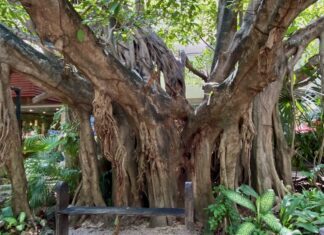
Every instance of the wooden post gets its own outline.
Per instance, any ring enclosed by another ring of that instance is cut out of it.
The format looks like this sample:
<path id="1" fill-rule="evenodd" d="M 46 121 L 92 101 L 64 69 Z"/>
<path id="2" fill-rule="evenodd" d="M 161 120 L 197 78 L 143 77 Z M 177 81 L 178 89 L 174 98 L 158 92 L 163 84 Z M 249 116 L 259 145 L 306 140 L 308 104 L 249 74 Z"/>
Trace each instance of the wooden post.
<path id="1" fill-rule="evenodd" d="M 68 235 L 68 215 L 64 214 L 59 214 L 58 212 L 68 207 L 69 203 L 69 191 L 67 183 L 61 181 L 56 184 L 55 188 L 56 196 L 56 213 L 55 211 L 56 219 L 56 235 Z"/>
<path id="2" fill-rule="evenodd" d="M 192 182 L 185 182 L 185 224 L 188 230 L 193 230 L 194 220 L 194 206 L 193 189 Z"/>

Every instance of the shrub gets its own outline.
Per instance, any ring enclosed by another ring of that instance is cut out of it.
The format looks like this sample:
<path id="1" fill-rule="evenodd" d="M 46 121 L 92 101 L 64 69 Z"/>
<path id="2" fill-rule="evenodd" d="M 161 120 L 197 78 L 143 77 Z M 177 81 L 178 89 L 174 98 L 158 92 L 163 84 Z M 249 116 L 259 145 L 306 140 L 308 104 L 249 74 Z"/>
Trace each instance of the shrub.
<path id="1" fill-rule="evenodd" d="M 302 231 L 302 234 L 319 234 L 319 228 L 324 227 L 324 193 L 316 188 L 309 190 L 304 190 L 300 193 L 290 194 L 285 196 L 282 201 L 280 211 L 280 219 L 283 225 L 291 229 L 298 229 Z"/>

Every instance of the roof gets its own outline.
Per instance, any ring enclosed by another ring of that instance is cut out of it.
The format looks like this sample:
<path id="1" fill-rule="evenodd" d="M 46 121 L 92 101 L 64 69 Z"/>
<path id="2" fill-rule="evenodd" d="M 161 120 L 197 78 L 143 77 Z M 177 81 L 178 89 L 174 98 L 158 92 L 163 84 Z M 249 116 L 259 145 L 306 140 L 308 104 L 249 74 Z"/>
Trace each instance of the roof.
<path id="1" fill-rule="evenodd" d="M 12 72 L 10 75 L 10 86 L 19 88 L 21 91 L 21 97 L 30 98 L 32 98 L 44 92 L 41 88 L 35 85 L 31 82 L 25 78 L 23 74 L 16 72 Z M 53 100 L 55 103 L 59 102 L 57 99 L 53 98 L 49 98 L 48 100 L 47 98 L 47 102 L 53 103 Z M 15 97 L 17 97 L 16 96 L 15 92 L 12 92 L 12 96 Z"/>
<path id="2" fill-rule="evenodd" d="M 11 86 L 19 88 L 21 91 L 21 97 L 32 97 L 32 98 L 44 92 L 39 88 L 32 83 L 23 77 L 23 75 L 19 73 L 15 72 L 13 72 L 12 74 L 11 72 L 10 79 L 11 77 L 10 84 Z M 13 94 L 14 98 L 16 95 L 14 92 Z"/>

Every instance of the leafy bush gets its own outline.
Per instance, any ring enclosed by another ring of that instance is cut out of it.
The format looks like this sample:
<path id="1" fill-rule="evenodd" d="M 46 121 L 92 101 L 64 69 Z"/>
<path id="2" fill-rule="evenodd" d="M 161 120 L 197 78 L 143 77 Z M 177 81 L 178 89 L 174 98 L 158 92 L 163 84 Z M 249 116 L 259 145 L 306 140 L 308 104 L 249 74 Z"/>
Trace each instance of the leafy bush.
<path id="1" fill-rule="evenodd" d="M 0 233 L 1 235 L 12 234 L 18 234 L 23 231 L 27 227 L 26 218 L 26 214 L 25 212 L 21 212 L 18 216 L 19 217 L 15 217 L 13 214 L 11 207 L 6 207 L 1 210 L 0 219 L 0 231 L 3 231 L 1 232 Z"/>
<path id="2" fill-rule="evenodd" d="M 62 167 L 59 162 L 61 157 L 60 153 L 49 153 L 47 154 L 40 154 L 36 156 L 31 157 L 25 160 L 25 164 L 26 172 L 28 180 L 28 190 L 29 200 L 31 208 L 35 208 L 43 206 L 48 206 L 54 204 L 53 188 L 56 182 L 61 180 L 67 182 L 72 193 L 76 188 L 80 178 L 80 171 L 75 169 L 71 169 Z"/>
<path id="3" fill-rule="evenodd" d="M 272 210 L 275 200 L 275 194 L 272 190 L 268 190 L 261 195 L 257 194 L 252 188 L 246 185 L 242 185 L 237 191 L 221 188 L 220 194 L 216 200 L 217 204 L 210 205 L 208 209 L 210 212 L 214 212 L 209 220 L 210 227 L 215 229 L 218 228 L 221 222 L 224 218 L 228 218 L 227 211 L 231 204 L 225 201 L 229 201 L 244 208 L 248 209 L 249 215 L 245 210 L 240 219 L 233 221 L 228 220 L 231 228 L 228 232 L 228 234 L 234 234 L 232 229 L 238 226 L 235 233 L 237 235 L 242 235 L 259 234 L 259 235 L 271 233 L 280 234 L 302 234 L 297 230 L 293 231 L 282 225 L 277 217 L 273 214 Z M 254 198 L 253 201 L 248 198 L 250 197 Z"/>
<path id="4" fill-rule="evenodd" d="M 222 224 L 225 218 L 230 223 L 228 227 L 226 229 L 227 234 L 233 234 L 234 232 L 237 228 L 237 226 L 240 222 L 240 217 L 237 211 L 234 206 L 234 203 L 230 200 L 224 195 L 225 187 L 221 185 L 222 186 L 215 187 L 214 190 L 214 194 L 216 195 L 214 204 L 209 205 L 207 209 L 209 217 L 208 224 L 208 230 L 210 231 L 214 231 L 222 229 Z"/>
<path id="5" fill-rule="evenodd" d="M 77 158 L 79 151 L 78 123 L 74 121 L 63 123 L 60 122 L 62 113 L 67 111 L 63 108 L 54 114 L 52 126 L 54 128 L 59 126 L 60 130 L 58 134 L 53 134 L 48 136 L 38 135 L 32 136 L 25 139 L 23 151 L 27 158 L 25 161 L 25 168 L 28 181 L 30 206 L 33 208 L 52 205 L 54 202 L 53 188 L 56 182 L 60 180 L 67 182 L 69 186 L 70 191 L 74 192 L 80 179 L 80 171 L 77 166 L 71 165 L 71 168 L 65 167 L 61 164 L 64 159 L 63 154 L 66 154 L 73 158 Z"/>
<path id="6" fill-rule="evenodd" d="M 286 195 L 283 200 L 281 204 L 280 215 L 280 219 L 283 225 L 291 229 L 298 229 L 302 231 L 302 234 L 318 234 L 319 228 L 324 227 L 324 193 L 317 189 L 313 189 L 309 190 L 305 190 L 301 193 Z"/>

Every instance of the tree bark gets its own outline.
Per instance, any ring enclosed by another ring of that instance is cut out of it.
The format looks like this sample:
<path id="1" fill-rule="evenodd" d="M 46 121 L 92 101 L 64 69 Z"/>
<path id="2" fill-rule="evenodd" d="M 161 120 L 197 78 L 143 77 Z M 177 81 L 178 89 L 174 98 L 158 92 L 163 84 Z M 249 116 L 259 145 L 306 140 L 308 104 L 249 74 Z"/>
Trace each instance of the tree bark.
<path id="1" fill-rule="evenodd" d="M 112 103 L 117 103 L 130 118 L 128 122 L 134 131 L 136 146 L 140 146 L 136 156 L 139 185 L 147 194 L 151 207 L 173 207 L 176 203 L 175 197 L 178 190 L 176 180 L 183 160 L 194 181 L 196 200 L 206 199 L 203 204 L 196 204 L 198 219 L 203 216 L 203 207 L 210 201 L 211 179 L 210 169 L 212 156 L 216 152 L 220 156 L 221 182 L 232 189 L 241 182 L 237 178 L 243 175 L 245 179 L 251 179 L 248 166 L 253 130 L 251 123 L 250 107 L 254 97 L 270 84 L 281 76 L 286 66 L 280 56 L 283 51 L 283 41 L 286 29 L 299 13 L 315 1 L 311 0 L 300 1 L 286 0 L 252 1 L 241 28 L 226 47 L 228 52 L 218 59 L 214 71 L 205 88 L 206 93 L 210 94 L 194 112 L 183 98 L 184 89 L 178 86 L 179 80 L 174 80 L 168 84 L 173 87 L 167 92 L 148 85 L 145 80 L 122 64 L 111 55 L 106 55 L 102 47 L 89 27 L 85 26 L 69 2 L 62 0 L 39 1 L 35 0 L 20 0 L 31 17 L 42 40 L 50 40 L 62 54 L 82 72 L 91 82 L 95 90 L 94 113 L 96 120 L 96 129 L 102 145 L 105 156 L 112 162 L 119 187 L 116 191 L 117 204 L 126 203 L 122 196 L 126 189 L 127 170 L 123 161 L 129 153 L 125 138 L 127 131 L 122 130 L 114 117 L 114 109 Z M 264 123 L 272 123 L 272 111 L 266 116 L 257 117 L 258 136 L 264 136 L 257 143 L 259 156 L 264 157 L 263 152 L 273 150 L 264 147 L 273 133 L 264 127 Z M 189 153 L 189 159 L 194 164 L 189 164 L 183 158 L 181 149 L 190 146 L 195 143 Z M 76 34 L 79 29 L 85 33 L 84 42 L 77 41 Z M 275 168 L 272 155 L 267 159 L 271 172 Z M 163 218 L 159 223 L 164 225 L 167 220 Z M 257 108 L 262 109 L 260 101 Z"/>
<path id="2" fill-rule="evenodd" d="M 99 187 L 99 177 L 97 161 L 97 157 L 94 140 L 94 134 L 91 127 L 90 120 L 90 113 L 86 111 L 82 110 L 76 110 L 80 123 L 80 145 L 79 156 L 81 168 L 82 176 L 82 182 L 81 191 L 76 204 L 78 205 L 97 206 L 105 206 L 105 203 L 102 197 L 101 191 Z"/>
<path id="3" fill-rule="evenodd" d="M 9 175 L 12 187 L 12 192 L 11 203 L 13 210 L 16 215 L 21 212 L 25 212 L 31 218 L 31 211 L 28 203 L 27 188 L 27 183 L 23 161 L 20 133 L 16 116 L 15 107 L 13 102 L 9 85 L 9 75 L 10 73 L 9 66 L 1 63 L 0 66 L 0 114 L 0 129 L 1 131 L 0 136 L 6 138 L 4 139 L 0 138 L 1 159 L 5 162 L 5 166 Z"/>
<path id="4" fill-rule="evenodd" d="M 79 114 L 78 117 L 82 123 L 80 130 L 80 153 L 79 158 L 82 171 L 82 183 L 84 186 L 78 198 L 83 198 L 77 202 L 82 205 L 105 205 L 99 188 L 99 182 L 97 166 L 97 158 L 95 150 L 93 146 L 93 136 L 91 132 L 90 122 L 90 113 L 92 109 L 93 89 L 90 83 L 79 75 L 70 71 L 66 71 L 60 63 L 55 57 L 48 57 L 40 53 L 22 41 L 2 26 L 0 26 L 0 60 L 4 60 L 8 62 L 11 67 L 23 73 L 27 79 L 39 86 L 49 94 L 60 99 L 67 104 Z M 87 119 L 84 115 L 88 115 Z"/>

